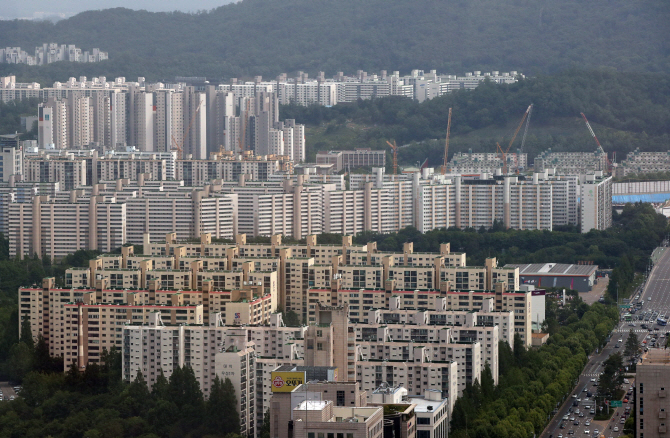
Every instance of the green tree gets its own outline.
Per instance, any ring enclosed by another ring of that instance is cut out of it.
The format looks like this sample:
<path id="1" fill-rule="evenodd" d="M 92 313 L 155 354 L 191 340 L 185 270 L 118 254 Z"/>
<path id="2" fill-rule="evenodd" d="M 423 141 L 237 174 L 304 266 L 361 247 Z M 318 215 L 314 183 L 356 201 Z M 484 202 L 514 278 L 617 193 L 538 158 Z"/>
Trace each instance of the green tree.
<path id="1" fill-rule="evenodd" d="M 633 329 L 629 330 L 629 335 L 626 341 L 624 353 L 625 356 L 631 357 L 638 353 L 640 347 L 640 343 L 638 338 Z"/>
<path id="2" fill-rule="evenodd" d="M 206 418 L 208 429 L 212 434 L 223 435 L 230 433 L 239 434 L 240 423 L 236 408 L 237 404 L 234 388 L 228 377 L 224 383 L 217 375 L 212 384 L 209 398 L 206 404 Z"/>
<path id="3" fill-rule="evenodd" d="M 21 330 L 19 342 L 23 343 L 30 348 L 34 348 L 34 339 L 32 333 L 29 316 L 28 318 L 27 316 L 23 318 L 21 325 Z"/>
<path id="4" fill-rule="evenodd" d="M 34 350 L 23 342 L 20 342 L 11 347 L 9 359 L 7 364 L 8 372 L 10 379 L 15 382 L 22 382 L 25 376 L 32 370 L 34 362 Z"/>
<path id="5" fill-rule="evenodd" d="M 270 410 L 268 409 L 265 413 L 263 418 L 263 422 L 260 431 L 260 438 L 270 438 Z"/>
<path id="6" fill-rule="evenodd" d="M 300 319 L 299 315 L 294 311 L 293 310 L 289 310 L 289 311 L 285 313 L 283 320 L 286 326 L 289 327 L 297 327 L 301 326 Z"/>

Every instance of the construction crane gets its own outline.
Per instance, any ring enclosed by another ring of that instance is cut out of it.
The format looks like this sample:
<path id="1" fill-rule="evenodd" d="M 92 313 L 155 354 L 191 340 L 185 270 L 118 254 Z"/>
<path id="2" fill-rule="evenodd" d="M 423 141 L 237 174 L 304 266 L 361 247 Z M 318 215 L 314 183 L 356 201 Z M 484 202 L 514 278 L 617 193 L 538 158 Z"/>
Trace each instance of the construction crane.
<path id="1" fill-rule="evenodd" d="M 393 143 L 386 141 L 386 143 L 390 146 L 393 151 L 393 171 L 394 175 L 397 175 L 397 166 L 398 168 L 397 161 L 397 150 L 398 148 L 394 139 Z"/>
<path id="2" fill-rule="evenodd" d="M 595 140 L 596 143 L 599 149 L 604 150 L 601 145 L 599 141 L 588 120 L 583 112 L 582 111 L 581 115 L 584 120 L 587 127 L 590 133 Z M 611 161 L 607 158 L 608 167 L 608 171 L 611 172 L 613 165 Z"/>
<path id="3" fill-rule="evenodd" d="M 172 149 L 177 151 L 178 156 L 177 157 L 178 161 L 182 159 L 183 151 L 183 144 L 185 139 L 188 134 L 199 111 L 202 105 L 203 101 L 201 100 L 196 109 L 184 133 L 181 144 L 177 142 L 173 133 L 172 135 L 173 147 Z"/>
<path id="4" fill-rule="evenodd" d="M 531 104 L 527 109 L 522 118 L 512 137 L 506 150 L 504 152 L 501 147 L 498 143 L 497 148 L 500 152 L 502 157 L 503 165 L 503 174 L 508 174 L 508 168 L 507 161 L 506 157 L 523 124 L 529 115 L 533 105 Z"/>
<path id="5" fill-rule="evenodd" d="M 448 121 L 446 137 L 445 143 L 444 162 L 443 166 L 442 167 L 442 172 L 443 176 L 446 172 L 448 163 L 448 155 L 449 143 L 450 131 L 452 112 L 452 108 L 449 108 L 448 115 Z"/>
<path id="6" fill-rule="evenodd" d="M 523 135 L 521 144 L 520 149 L 520 154 L 521 152 L 522 154 L 525 143 L 529 125 L 530 123 L 531 116 L 533 104 L 531 104 L 529 108 L 528 114 L 526 122 L 526 125 L 524 129 L 524 135 Z"/>

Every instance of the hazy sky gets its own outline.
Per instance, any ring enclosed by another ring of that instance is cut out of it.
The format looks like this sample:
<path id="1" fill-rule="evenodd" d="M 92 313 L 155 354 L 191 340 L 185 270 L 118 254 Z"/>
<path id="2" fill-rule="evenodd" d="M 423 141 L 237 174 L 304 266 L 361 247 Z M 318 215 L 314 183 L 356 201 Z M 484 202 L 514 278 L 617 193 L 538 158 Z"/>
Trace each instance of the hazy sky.
<path id="1" fill-rule="evenodd" d="M 209 10 L 233 1 L 233 0 L 142 0 L 55 0 L 0 0 L 0 19 L 31 18 L 47 18 L 55 16 L 65 18 L 86 10 L 105 9 L 117 7 L 124 7 L 137 10 L 144 9 L 151 11 L 171 11 L 178 10 L 186 12 L 192 12 L 198 10 Z"/>

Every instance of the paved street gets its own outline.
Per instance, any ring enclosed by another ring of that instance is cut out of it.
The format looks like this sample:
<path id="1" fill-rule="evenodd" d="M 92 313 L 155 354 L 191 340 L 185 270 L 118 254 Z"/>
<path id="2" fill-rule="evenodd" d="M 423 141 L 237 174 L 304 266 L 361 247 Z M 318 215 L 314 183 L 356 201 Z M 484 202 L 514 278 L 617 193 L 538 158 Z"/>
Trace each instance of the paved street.
<path id="1" fill-rule="evenodd" d="M 636 308 L 638 303 L 642 303 L 640 308 L 632 315 L 633 321 L 620 321 L 605 348 L 592 355 L 579 378 L 579 382 L 562 405 L 542 435 L 543 438 L 563 438 L 596 436 L 594 430 L 598 430 L 598 436 L 617 437 L 622 435 L 623 425 L 620 421 L 626 407 L 634 408 L 634 400 L 630 399 L 630 403 L 624 403 L 612 417 L 611 421 L 593 421 L 593 397 L 588 397 L 587 392 L 595 394 L 597 390 L 592 379 L 597 379 L 603 369 L 602 363 L 613 353 L 622 352 L 631 328 L 640 341 L 646 340 L 648 346 L 651 341 L 653 333 L 659 333 L 659 343 L 665 342 L 665 338 L 660 336 L 667 334 L 667 326 L 659 326 L 656 319 L 660 316 L 667 318 L 670 314 L 670 252 L 667 247 L 656 251 L 657 261 L 639 297 L 631 297 L 631 309 Z M 579 294 L 590 304 L 601 295 L 593 292 L 586 294 Z M 631 378 L 629 383 L 623 386 L 627 391 L 635 382 Z M 565 428 L 559 428 L 562 423 Z M 567 420 L 562 419 L 567 415 Z"/>

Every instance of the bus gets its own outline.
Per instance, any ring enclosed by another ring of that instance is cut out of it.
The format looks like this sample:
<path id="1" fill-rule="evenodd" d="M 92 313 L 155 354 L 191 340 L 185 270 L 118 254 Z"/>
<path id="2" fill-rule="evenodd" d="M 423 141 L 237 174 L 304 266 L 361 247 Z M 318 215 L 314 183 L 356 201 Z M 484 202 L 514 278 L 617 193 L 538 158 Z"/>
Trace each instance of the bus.
<path id="1" fill-rule="evenodd" d="M 625 315 L 624 313 L 624 317 L 623 315 L 625 321 L 631 321 L 632 319 L 632 315 L 630 313 L 626 313 Z"/>
<path id="2" fill-rule="evenodd" d="M 662 326 L 666 326 L 667 324 L 667 320 L 663 318 L 659 317 L 658 316 L 657 323 L 658 325 Z"/>

